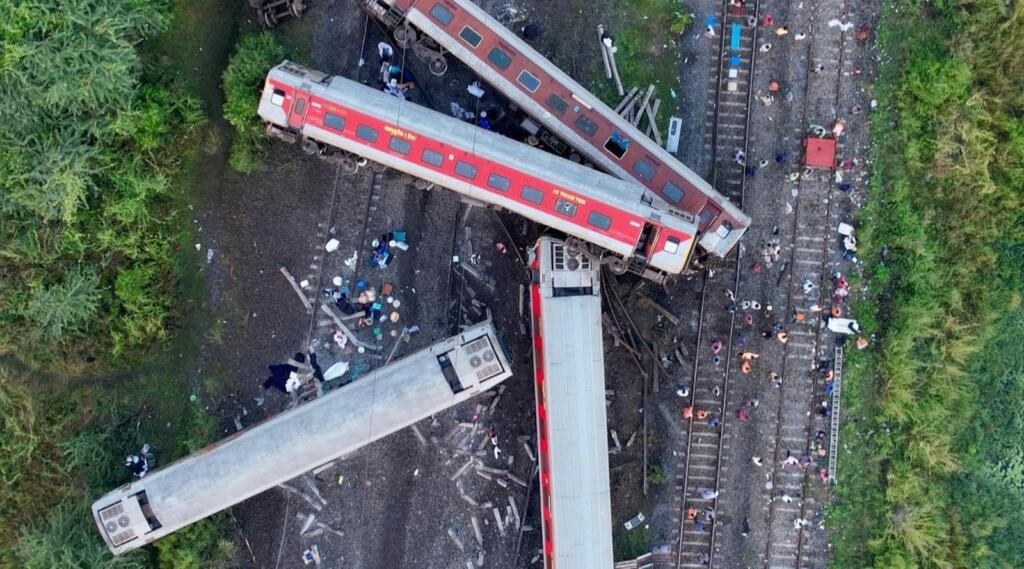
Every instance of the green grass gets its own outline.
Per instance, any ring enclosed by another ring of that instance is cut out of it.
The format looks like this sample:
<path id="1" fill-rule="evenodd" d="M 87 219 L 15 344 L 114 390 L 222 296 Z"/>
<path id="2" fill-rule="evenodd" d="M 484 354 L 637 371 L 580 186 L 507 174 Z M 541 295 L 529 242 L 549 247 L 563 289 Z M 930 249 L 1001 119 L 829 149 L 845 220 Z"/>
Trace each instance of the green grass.
<path id="1" fill-rule="evenodd" d="M 690 10 L 674 0 L 612 0 L 612 7 L 616 15 L 622 15 L 606 26 L 607 30 L 615 39 L 618 50 L 615 56 L 620 79 L 626 92 L 635 87 L 644 90 L 650 85 L 656 85 L 652 99 L 661 98 L 664 106 L 675 104 L 670 92 L 681 90 L 678 82 L 679 68 L 678 47 L 677 42 L 679 34 L 672 29 L 690 14 Z M 600 75 L 587 87 L 607 104 L 614 107 L 620 100 L 612 81 L 604 77 L 602 68 Z M 584 4 L 579 9 L 593 9 Z"/>
<path id="2" fill-rule="evenodd" d="M 1024 402 L 1019 351 L 1022 332 L 1020 301 L 1024 288 L 1020 270 L 1024 240 L 1021 205 L 1024 194 L 1024 130 L 1020 120 L 1024 99 L 1011 78 L 1024 74 L 1024 11 L 1004 12 L 998 3 L 942 2 L 927 6 L 912 0 L 886 4 L 878 30 L 879 51 L 885 53 L 876 92 L 879 109 L 872 117 L 873 173 L 868 202 L 858 221 L 866 295 L 853 312 L 876 340 L 868 351 L 851 353 L 844 377 L 844 422 L 835 502 L 830 511 L 834 567 L 1016 567 L 1024 565 L 1021 540 L 1024 469 L 1019 442 Z"/>

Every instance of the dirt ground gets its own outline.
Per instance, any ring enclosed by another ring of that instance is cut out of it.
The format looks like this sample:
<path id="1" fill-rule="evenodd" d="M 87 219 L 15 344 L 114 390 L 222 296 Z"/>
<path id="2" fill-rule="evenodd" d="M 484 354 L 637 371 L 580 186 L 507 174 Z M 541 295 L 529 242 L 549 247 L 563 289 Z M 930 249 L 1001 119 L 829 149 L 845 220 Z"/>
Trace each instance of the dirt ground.
<path id="1" fill-rule="evenodd" d="M 399 324 L 382 326 L 385 353 L 394 345 L 390 331 L 417 324 L 421 331 L 398 349 L 398 357 L 450 335 L 459 323 L 483 319 L 483 306 L 489 307 L 515 370 L 492 413 L 488 408 L 496 395 L 467 403 L 417 425 L 423 441 L 410 428 L 360 450 L 308 480 L 290 484 L 310 497 L 313 484 L 322 498 L 320 511 L 300 495 L 272 489 L 234 509 L 241 541 L 237 562 L 244 567 L 299 567 L 301 553 L 315 544 L 325 567 L 463 567 L 480 560 L 483 567 L 529 567 L 537 561 L 539 530 L 501 532 L 492 512 L 497 506 L 505 517 L 512 499 L 527 527 L 538 528 L 536 491 L 526 504 L 527 489 L 514 482 L 505 487 L 471 472 L 453 479 L 465 460 L 460 453 L 461 423 L 476 422 L 495 429 L 503 455 L 483 458 L 488 466 L 506 468 L 529 484 L 533 465 L 520 437 L 535 438 L 534 398 L 527 322 L 519 312 L 519 286 L 529 278 L 512 250 L 502 255 L 495 243 L 527 246 L 540 229 L 503 213 L 512 238 L 501 228 L 494 211 L 466 206 L 447 190 L 418 191 L 393 171 L 376 176 L 369 168 L 347 177 L 337 167 L 282 143 L 274 143 L 265 171 L 244 177 L 212 163 L 200 174 L 204 182 L 195 204 L 195 221 L 203 254 L 212 247 L 213 260 L 202 268 L 208 284 L 208 304 L 224 329 L 203 339 L 197 373 L 224 382 L 213 390 L 223 397 L 216 407 L 225 435 L 235 431 L 235 420 L 247 427 L 289 407 L 290 399 L 261 389 L 266 367 L 314 344 L 325 365 L 339 356 L 322 312 L 308 313 L 278 269 L 283 266 L 300 281 L 308 280 L 307 298 L 317 301 L 336 275 L 353 285 L 360 278 L 373 288 L 391 282 L 401 303 Z M 617 556 L 626 557 L 667 544 L 669 512 L 680 507 L 671 483 L 652 482 L 646 497 L 643 491 L 643 416 L 648 418 L 648 459 L 672 482 L 678 460 L 671 442 L 683 434 L 674 390 L 693 370 L 672 358 L 661 371 L 660 391 L 649 395 L 645 411 L 640 375 L 631 357 L 606 343 L 606 387 L 614 392 L 608 418 L 625 448 L 610 459 Z M 514 19 L 503 1 L 495 0 L 482 4 L 504 21 L 540 22 L 542 31 L 534 46 L 585 85 L 604 80 L 594 33 L 597 24 L 615 21 L 614 3 L 602 0 L 565 11 L 563 3 L 517 0 Z M 351 0 L 315 1 L 300 26 L 310 34 L 311 66 L 370 83 L 376 75 L 379 32 Z M 684 118 L 680 159 L 703 176 L 710 172 L 710 159 L 703 147 L 712 68 L 703 40 L 692 30 L 679 43 L 681 89 L 672 115 Z M 662 328 L 689 362 L 697 330 L 698 276 L 684 275 L 665 288 L 644 284 L 645 294 L 673 309 L 681 323 L 670 330 L 655 311 L 638 303 L 628 303 L 642 329 Z M 431 77 L 420 61 L 408 60 L 421 88 L 411 99 L 447 113 L 450 101 L 471 109 L 476 103 L 464 88 L 474 77 L 453 60 L 444 78 Z M 383 270 L 366 265 L 371 240 L 388 231 L 407 231 L 410 247 Z M 748 242 L 783 215 L 779 200 L 762 200 L 747 210 L 755 220 Z M 752 120 L 752 131 L 766 133 L 755 142 L 765 147 L 795 142 L 789 133 L 776 141 L 766 115 Z M 734 560 L 752 561 L 752 547 L 729 533 L 720 538 Z M 697 29 L 706 15 L 719 13 L 719 1 L 691 1 Z M 328 527 L 316 537 L 299 535 L 309 514 Z M 648 525 L 628 533 L 621 523 L 641 512 L 650 520 Z M 381 363 L 368 357 L 352 357 L 355 373 Z M 788 64 L 780 56 L 761 73 L 782 75 Z M 754 482 L 738 475 L 730 480 L 735 495 Z M 757 443 L 758 429 L 739 436 L 738 448 Z M 471 524 L 475 516 L 482 529 L 483 545 L 477 544 Z M 337 251 L 327 254 L 323 244 L 332 237 L 342 243 Z M 355 251 L 360 255 L 355 271 L 343 264 Z M 771 192 L 771 182 L 764 179 L 755 191 Z M 501 104 L 489 93 L 482 105 Z M 475 253 L 480 261 L 461 270 Z M 636 282 L 623 278 L 623 292 Z M 278 33 L 291 34 L 287 22 Z M 360 337 L 373 341 L 366 329 Z"/>

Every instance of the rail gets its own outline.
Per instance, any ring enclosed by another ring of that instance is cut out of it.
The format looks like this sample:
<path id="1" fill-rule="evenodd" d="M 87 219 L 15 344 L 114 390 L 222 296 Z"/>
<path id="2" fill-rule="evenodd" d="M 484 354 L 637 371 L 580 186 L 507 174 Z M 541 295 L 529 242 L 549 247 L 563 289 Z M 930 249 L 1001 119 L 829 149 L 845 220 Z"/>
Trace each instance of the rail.
<path id="1" fill-rule="evenodd" d="M 703 404 L 714 406 L 721 423 L 712 429 L 714 455 L 698 454 L 693 450 L 696 445 L 706 445 L 704 432 L 695 435 L 693 418 L 686 424 L 686 440 L 681 482 L 679 489 L 681 495 L 675 567 L 700 566 L 706 560 L 706 566 L 713 566 L 718 523 L 710 523 L 710 530 L 691 529 L 689 534 L 708 535 L 706 540 L 687 541 L 687 516 L 683 514 L 689 507 L 692 480 L 708 479 L 693 471 L 713 469 L 713 492 L 721 491 L 721 469 L 729 417 L 727 411 L 733 360 L 736 319 L 735 311 L 710 316 L 706 313 L 708 288 L 713 279 L 710 270 L 703 273 L 698 319 L 698 325 L 691 382 L 690 408 L 694 409 Z M 746 192 L 746 178 L 743 166 L 730 161 L 728 151 L 735 147 L 734 138 L 721 136 L 726 129 L 733 134 L 737 126 L 741 131 L 741 148 L 744 154 L 748 153 L 750 111 L 753 95 L 752 80 L 756 58 L 757 26 L 746 26 L 748 18 L 758 16 L 760 1 L 756 0 L 740 14 L 731 14 L 729 1 L 723 2 L 722 15 L 723 31 L 720 38 L 718 72 L 715 82 L 714 110 L 711 131 L 711 183 L 724 195 L 742 207 Z M 702 378 L 701 371 L 701 355 L 707 333 L 718 327 L 726 327 L 725 369 L 723 374 L 714 368 Z M 728 71 L 733 54 L 726 48 L 727 30 L 732 23 L 740 23 L 743 33 L 749 32 L 749 38 L 741 37 L 739 57 L 749 61 L 745 69 L 738 69 L 735 77 L 730 77 Z M 737 247 L 725 261 L 721 271 L 732 271 L 731 290 L 740 295 L 740 267 L 743 255 L 742 247 Z M 745 78 L 745 91 L 728 90 L 729 81 L 736 80 L 737 85 Z M 739 114 L 726 112 L 736 106 L 736 98 L 743 111 Z M 707 391 L 714 399 L 698 399 L 698 394 Z M 684 563 L 685 555 L 696 555 L 696 561 Z M 718 503 L 716 499 L 709 508 L 717 515 Z M 732 172 L 720 166 L 720 159 L 732 167 Z"/>

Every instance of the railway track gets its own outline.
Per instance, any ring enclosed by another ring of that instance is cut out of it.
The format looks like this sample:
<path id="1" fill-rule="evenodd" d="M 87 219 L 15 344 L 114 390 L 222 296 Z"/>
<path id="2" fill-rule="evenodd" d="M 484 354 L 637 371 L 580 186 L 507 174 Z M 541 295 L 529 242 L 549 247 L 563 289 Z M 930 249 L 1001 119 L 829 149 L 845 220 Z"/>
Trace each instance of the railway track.
<path id="1" fill-rule="evenodd" d="M 830 285 L 830 262 L 834 261 L 834 238 L 837 213 L 836 200 L 838 189 L 831 170 L 804 170 L 798 178 L 791 235 L 785 317 L 789 340 L 784 346 L 781 374 L 783 381 L 780 391 L 774 440 L 768 454 L 772 459 L 763 566 L 767 569 L 828 567 L 828 550 L 824 543 L 805 553 L 805 546 L 818 532 L 820 500 L 828 495 L 817 480 L 820 470 L 828 465 L 824 457 L 812 456 L 811 445 L 819 433 L 828 433 L 831 420 L 820 413 L 820 403 L 826 399 L 822 390 L 823 376 L 815 365 L 832 354 L 830 333 L 822 328 L 820 314 L 810 309 L 829 305 L 824 292 Z M 828 20 L 836 13 L 843 13 L 843 22 L 849 17 L 848 0 L 841 0 L 836 7 L 814 3 L 809 27 L 811 38 L 807 48 L 807 67 L 802 124 L 826 122 L 826 128 L 835 120 L 840 100 L 847 32 L 834 30 Z M 797 323 L 789 316 L 798 312 L 808 315 Z M 785 459 L 794 455 L 801 464 L 788 466 Z M 834 12 L 826 14 L 828 8 L 839 8 Z M 842 143 L 837 152 L 842 155 Z"/>
<path id="2" fill-rule="evenodd" d="M 678 451 L 684 463 L 675 484 L 680 506 L 673 519 L 677 528 L 675 543 L 675 567 L 706 567 L 713 564 L 716 542 L 718 499 L 704 499 L 703 494 L 707 491 L 718 493 L 722 487 L 722 458 L 728 447 L 726 425 L 730 420 L 728 401 L 730 374 L 734 372 L 736 312 L 721 309 L 730 302 L 728 294 L 739 301 L 740 267 L 743 251 L 740 245 L 722 262 L 704 270 L 702 277 L 697 336 L 688 404 L 695 416 L 686 423 L 686 436 Z M 723 26 L 718 48 L 718 73 L 709 89 L 714 98 L 714 106 L 708 110 L 711 137 L 704 148 L 712 154 L 711 184 L 720 192 L 739 206 L 743 206 L 746 187 L 744 167 L 735 159 L 737 151 L 747 154 L 750 107 L 753 95 L 752 80 L 756 56 L 757 20 L 760 1 L 756 0 L 737 10 L 724 1 L 722 16 Z M 717 353 L 712 353 L 711 343 L 718 345 Z M 733 39 L 732 32 L 737 25 L 738 36 Z"/>

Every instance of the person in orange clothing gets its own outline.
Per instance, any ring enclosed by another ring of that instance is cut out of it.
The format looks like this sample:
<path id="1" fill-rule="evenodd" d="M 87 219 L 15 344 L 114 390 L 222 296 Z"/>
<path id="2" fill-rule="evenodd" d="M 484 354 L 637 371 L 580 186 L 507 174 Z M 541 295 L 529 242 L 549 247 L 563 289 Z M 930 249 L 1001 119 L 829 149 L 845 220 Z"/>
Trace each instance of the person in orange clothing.
<path id="1" fill-rule="evenodd" d="M 691 406 L 686 406 L 683 410 L 683 416 L 684 420 L 691 420 L 693 417 L 693 407 Z"/>
<path id="2" fill-rule="evenodd" d="M 745 360 L 742 363 L 741 367 L 741 371 L 743 374 L 747 374 L 751 373 L 752 369 L 752 367 L 749 361 Z"/>
<path id="3" fill-rule="evenodd" d="M 707 411 L 703 410 L 697 410 L 696 414 L 698 420 L 703 420 L 707 418 L 709 414 Z"/>

